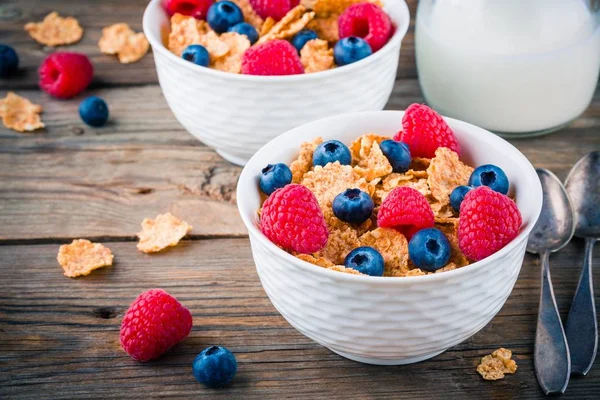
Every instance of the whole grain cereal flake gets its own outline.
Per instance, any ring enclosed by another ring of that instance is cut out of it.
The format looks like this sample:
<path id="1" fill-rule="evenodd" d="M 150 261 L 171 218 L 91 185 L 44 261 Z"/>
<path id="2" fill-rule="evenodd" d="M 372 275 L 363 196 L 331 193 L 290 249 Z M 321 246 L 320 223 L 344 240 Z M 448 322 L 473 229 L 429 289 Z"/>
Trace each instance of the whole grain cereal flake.
<path id="1" fill-rule="evenodd" d="M 39 114 L 42 112 L 42 107 L 29 101 L 29 100 L 18 95 L 13 92 L 8 92 L 5 98 L 0 100 L 0 116 L 5 127 L 20 132 L 26 132 L 33 131 L 37 129 L 44 128 L 45 124 L 43 123 Z"/>
<path id="2" fill-rule="evenodd" d="M 303 5 L 298 5 L 289 11 L 281 20 L 274 24 L 272 28 L 267 32 L 258 40 L 257 44 L 260 44 L 270 40 L 281 39 L 288 39 L 290 38 L 307 26 L 307 25 L 314 17 L 314 12 L 307 10 Z"/>
<path id="3" fill-rule="evenodd" d="M 101 37 L 98 43 L 100 49 L 103 54 L 114 55 L 116 54 L 120 62 L 124 64 L 136 62 L 142 58 L 149 50 L 149 45 L 148 41 L 143 33 L 136 33 L 125 23 L 119 23 L 103 28 Z"/>
<path id="4" fill-rule="evenodd" d="M 511 358 L 513 353 L 509 350 L 504 348 L 499 348 L 490 355 L 483 357 L 477 368 L 477 372 L 486 380 L 494 380 L 503 379 L 506 373 L 513 374 L 517 369 L 516 362 Z"/>
<path id="5" fill-rule="evenodd" d="M 47 15 L 42 21 L 37 23 L 33 22 L 27 23 L 24 28 L 34 40 L 42 44 L 53 47 L 55 46 L 72 44 L 77 42 L 82 38 L 84 30 L 76 19 L 72 17 L 63 18 L 55 11 Z"/>
<path id="6" fill-rule="evenodd" d="M 111 266 L 113 261 L 113 255 L 110 249 L 98 243 L 93 243 L 88 240 L 82 239 L 76 239 L 70 244 L 60 246 L 57 257 L 58 262 L 62 267 L 64 271 L 64 275 L 71 278 L 88 275 L 94 270 L 106 266 Z"/>
<path id="7" fill-rule="evenodd" d="M 141 225 L 143 230 L 138 233 L 139 241 L 137 245 L 138 250 L 147 253 L 151 253 L 160 251 L 168 247 L 177 245 L 186 234 L 192 230 L 192 226 L 174 216 L 169 211 L 168 213 L 159 215 L 154 219 L 144 219 Z"/>
<path id="8" fill-rule="evenodd" d="M 314 39 L 307 42 L 301 49 L 300 54 L 301 61 L 304 67 L 305 73 L 310 73 L 323 71 L 334 68 L 335 66 L 334 62 L 333 49 L 329 48 L 329 45 L 327 41 L 320 39 Z"/>

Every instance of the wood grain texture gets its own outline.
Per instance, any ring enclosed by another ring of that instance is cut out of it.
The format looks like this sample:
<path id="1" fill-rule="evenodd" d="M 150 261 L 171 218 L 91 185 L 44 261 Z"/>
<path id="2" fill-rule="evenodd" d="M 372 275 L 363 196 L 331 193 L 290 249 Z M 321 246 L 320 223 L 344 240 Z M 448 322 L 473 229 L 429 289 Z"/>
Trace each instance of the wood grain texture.
<path id="1" fill-rule="evenodd" d="M 115 265 L 79 279 L 65 278 L 55 259 L 58 245 L 0 246 L 3 274 L 0 286 L 0 398 L 42 399 L 97 398 L 109 399 L 137 398 L 152 393 L 152 397 L 205 398 L 409 398 L 413 399 L 448 398 L 532 399 L 544 398 L 534 377 L 532 355 L 539 286 L 539 264 L 528 254 L 515 288 L 505 306 L 489 325 L 470 339 L 434 359 L 409 366 L 379 367 L 359 364 L 342 358 L 299 334 L 273 308 L 261 287 L 253 266 L 247 239 L 213 239 L 188 241 L 163 253 L 145 255 L 136 251 L 134 242 L 107 243 L 115 255 Z M 131 360 L 119 347 L 119 325 L 123 312 L 139 292 L 154 287 L 163 287 L 190 308 L 194 318 L 194 329 L 188 338 L 159 360 L 144 364 Z M 200 350 L 212 344 L 225 345 L 236 354 L 240 370 L 231 386 L 217 391 L 205 389 L 193 381 L 190 363 Z M 551 258 L 552 270 L 558 302 L 563 314 L 567 311 L 582 259 L 582 243 L 576 241 Z M 500 346 L 512 349 L 519 367 L 517 373 L 497 382 L 486 382 L 474 371 L 479 359 Z M 564 399 L 600 398 L 600 360 L 586 378 L 572 380 Z M 596 273 L 595 284 L 600 284 L 600 276 Z M 599 254 L 593 262 L 600 262 Z"/>
<path id="2" fill-rule="evenodd" d="M 148 0 L 132 0 L 128 1 L 114 0 L 90 1 L 67 0 L 43 2 L 35 0 L 8 0 L 0 3 L 0 36 L 3 42 L 11 44 L 18 50 L 21 61 L 21 74 L 9 79 L 0 79 L 0 89 L 29 89 L 37 87 L 37 69 L 43 59 L 50 53 L 56 51 L 73 51 L 85 53 L 91 60 L 95 68 L 93 87 L 142 85 L 158 83 L 151 52 L 139 62 L 128 65 L 121 65 L 115 57 L 101 54 L 97 45 L 103 27 L 119 22 L 125 22 L 138 32 L 142 29 L 142 15 Z M 77 18 L 86 32 L 80 42 L 72 45 L 50 48 L 36 42 L 22 29 L 25 22 L 40 21 L 51 11 L 57 11 L 64 16 L 71 15 Z M 416 78 L 416 68 L 414 58 L 414 22 L 417 0 L 408 0 L 411 16 L 411 27 L 402 44 L 400 62 L 398 78 Z"/>
<path id="3" fill-rule="evenodd" d="M 24 90 L 19 93 L 44 106 L 43 118 L 49 127 L 44 131 L 30 134 L 19 134 L 0 126 L 0 240 L 24 240 L 78 237 L 132 238 L 138 230 L 141 220 L 169 210 L 194 226 L 193 235 L 239 236 L 247 234 L 235 208 L 235 186 L 241 169 L 228 163 L 185 131 L 174 118 L 157 85 L 143 87 L 100 89 L 90 91 L 105 98 L 111 108 L 111 121 L 108 126 L 98 129 L 87 127 L 79 118 L 77 111 L 79 100 L 57 101 L 36 90 Z M 590 108 L 568 127 L 543 139 L 525 139 L 512 141 L 536 166 L 550 168 L 562 179 L 579 157 L 592 150 L 600 148 L 600 90 Z M 423 101 L 417 80 L 398 80 L 387 109 L 405 109 L 410 103 Z"/>

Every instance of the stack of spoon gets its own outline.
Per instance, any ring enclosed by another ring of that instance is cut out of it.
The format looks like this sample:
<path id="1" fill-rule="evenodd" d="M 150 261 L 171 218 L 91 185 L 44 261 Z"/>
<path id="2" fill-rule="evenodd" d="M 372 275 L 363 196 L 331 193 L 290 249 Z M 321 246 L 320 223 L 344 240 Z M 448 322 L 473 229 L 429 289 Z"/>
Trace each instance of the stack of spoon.
<path id="1" fill-rule="evenodd" d="M 595 151 L 581 158 L 571 170 L 563 186 L 559 179 L 550 171 L 543 169 L 536 169 L 543 187 L 543 204 L 540 216 L 529 237 L 527 248 L 529 252 L 541 255 L 542 279 L 534 355 L 534 360 L 537 379 L 545 394 L 565 393 L 571 374 L 586 375 L 592 367 L 597 352 L 598 332 L 592 282 L 592 255 L 594 243 L 600 238 L 600 151 Z M 562 324 L 553 291 L 549 265 L 550 253 L 558 251 L 570 241 L 573 235 L 585 239 L 585 251 L 584 262 L 577 289 L 570 308 L 565 329 Z"/>

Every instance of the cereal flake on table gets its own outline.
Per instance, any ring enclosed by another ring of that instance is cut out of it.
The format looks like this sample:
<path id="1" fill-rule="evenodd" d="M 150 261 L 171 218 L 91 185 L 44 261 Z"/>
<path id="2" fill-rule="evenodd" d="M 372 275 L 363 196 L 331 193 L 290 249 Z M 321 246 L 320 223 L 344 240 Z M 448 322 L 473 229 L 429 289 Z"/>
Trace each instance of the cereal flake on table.
<path id="1" fill-rule="evenodd" d="M 138 233 L 139 241 L 136 248 L 145 253 L 151 253 L 160 251 L 168 247 L 177 245 L 184 236 L 192 230 L 192 226 L 174 216 L 169 212 L 165 214 L 160 214 L 154 219 L 144 219 L 141 225 L 143 230 Z"/>
<path id="2" fill-rule="evenodd" d="M 94 270 L 103 267 L 112 265 L 113 259 L 113 255 L 110 249 L 98 243 L 93 243 L 85 239 L 75 239 L 71 244 L 67 244 L 60 246 L 57 257 L 58 262 L 64 270 L 64 275 L 71 278 L 88 275 Z"/>
<path id="3" fill-rule="evenodd" d="M 30 22 L 25 25 L 24 28 L 34 40 L 41 44 L 52 47 L 76 43 L 82 38 L 84 31 L 77 20 L 72 17 L 62 17 L 55 11 L 50 13 L 40 22 Z"/>
<path id="4" fill-rule="evenodd" d="M 0 116 L 5 127 L 20 132 L 28 132 L 43 128 L 46 126 L 41 119 L 40 114 L 42 111 L 42 106 L 35 104 L 13 92 L 8 92 L 5 98 L 0 100 Z"/>
<path id="5" fill-rule="evenodd" d="M 136 33 L 125 23 L 117 23 L 110 26 L 103 28 L 101 37 L 98 43 L 100 49 L 103 54 L 113 55 L 117 55 L 119 62 L 124 64 L 136 62 L 142 58 L 149 50 L 149 43 L 145 36 L 142 32 Z"/>
<path id="6" fill-rule="evenodd" d="M 483 357 L 477 368 L 477 372 L 486 380 L 494 380 L 503 379 L 507 373 L 512 374 L 516 372 L 517 368 L 516 362 L 512 358 L 512 353 L 510 350 L 503 348 L 499 348 L 490 355 Z"/>
<path id="7" fill-rule="evenodd" d="M 273 27 L 258 40 L 257 44 L 260 44 L 270 40 L 281 39 L 288 39 L 292 37 L 297 33 L 306 27 L 309 22 L 314 18 L 314 12 L 307 10 L 303 5 L 298 5 L 292 9 L 279 21 L 274 24 Z"/>
<path id="8" fill-rule="evenodd" d="M 329 43 L 327 41 L 320 39 L 313 39 L 306 43 L 300 52 L 300 57 L 306 73 L 310 73 L 324 71 L 335 67 L 334 61 L 333 50 L 329 47 Z"/>

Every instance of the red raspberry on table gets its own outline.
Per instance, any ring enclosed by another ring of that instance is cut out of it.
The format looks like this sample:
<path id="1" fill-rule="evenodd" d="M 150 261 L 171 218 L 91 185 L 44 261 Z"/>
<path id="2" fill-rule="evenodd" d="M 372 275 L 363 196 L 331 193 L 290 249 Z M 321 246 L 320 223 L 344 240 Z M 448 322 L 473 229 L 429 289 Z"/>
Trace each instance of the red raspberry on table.
<path id="1" fill-rule="evenodd" d="M 123 317 L 120 333 L 120 341 L 123 348 L 133 359 L 144 362 L 158 357 L 183 339 L 190 333 L 192 326 L 192 315 L 177 299 L 161 289 L 153 289 L 140 294 L 131 305 Z"/>
<path id="2" fill-rule="evenodd" d="M 328 232 L 326 223 L 316 198 L 312 192 L 304 186 L 297 184 L 289 184 L 272 193 L 268 199 L 264 202 L 260 222 L 260 229 L 270 241 L 286 250 L 305 254 L 318 252 L 327 244 Z"/>
<path id="3" fill-rule="evenodd" d="M 252 7 L 261 18 L 266 19 L 269 17 L 273 18 L 275 21 L 279 21 L 284 16 L 293 8 L 299 4 L 299 0 L 249 0 Z"/>
<path id="4" fill-rule="evenodd" d="M 244 54 L 242 60 L 242 73 L 250 75 L 291 75 L 304 73 L 304 68 L 302 64 L 297 51 L 294 46 L 287 41 L 283 40 L 272 40 L 262 44 L 256 45 L 248 49 Z"/>
<path id="5" fill-rule="evenodd" d="M 440 147 L 447 147 L 460 155 L 460 146 L 452 130 L 441 116 L 432 109 L 425 105 L 414 103 L 407 108 L 402 119 L 402 125 L 403 129 L 394 136 L 394 140 L 406 143 L 410 147 L 411 156 L 416 157 L 434 158 L 436 149 Z"/>
<path id="6" fill-rule="evenodd" d="M 400 231 L 409 240 L 417 231 L 434 226 L 434 214 L 426 198 L 419 191 L 406 186 L 394 188 L 384 200 L 381 205 L 378 214 L 378 227 L 391 228 Z"/>
<path id="7" fill-rule="evenodd" d="M 458 233 L 459 247 L 468 258 L 478 261 L 487 257 L 501 249 L 517 236 L 522 223 L 521 214 L 514 201 L 507 196 L 484 186 L 480 186 L 467 193 L 460 207 L 460 215 Z"/>
<path id="8" fill-rule="evenodd" d="M 176 13 L 195 17 L 196 19 L 200 19 L 205 20 L 207 15 L 208 10 L 215 0 L 164 0 L 163 6 L 170 17 Z"/>
<path id="9" fill-rule="evenodd" d="M 362 38 L 369 44 L 373 52 L 375 52 L 384 46 L 392 35 L 393 31 L 392 21 L 382 8 L 372 3 L 358 3 L 350 6 L 339 16 L 338 20 L 339 38 L 345 38 L 349 36 L 354 36 Z"/>
<path id="10" fill-rule="evenodd" d="M 92 80 L 93 74 L 93 67 L 88 57 L 83 54 L 67 52 L 57 52 L 51 54 L 44 60 L 39 68 L 39 84 L 40 88 L 52 96 L 58 98 L 65 99 L 73 97 L 85 90 Z"/>

